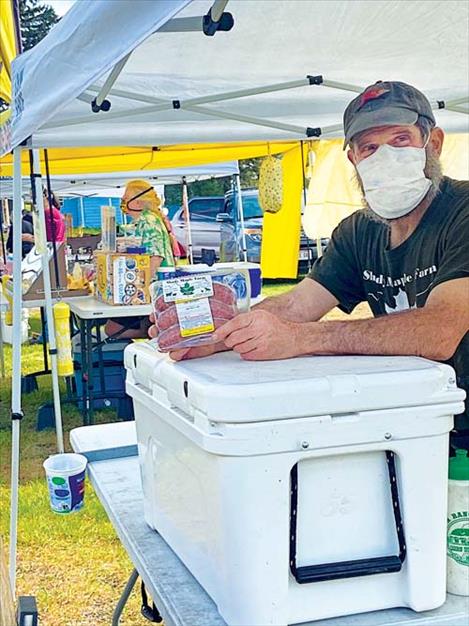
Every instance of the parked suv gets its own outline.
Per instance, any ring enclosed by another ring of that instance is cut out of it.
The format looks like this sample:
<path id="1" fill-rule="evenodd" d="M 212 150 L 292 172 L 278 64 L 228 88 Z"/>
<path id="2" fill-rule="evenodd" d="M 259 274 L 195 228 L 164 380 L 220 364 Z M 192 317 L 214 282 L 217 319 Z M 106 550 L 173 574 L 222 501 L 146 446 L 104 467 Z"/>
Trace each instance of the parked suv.
<path id="1" fill-rule="evenodd" d="M 217 258 L 219 257 L 220 237 L 220 222 L 216 220 L 218 214 L 224 211 L 225 200 L 223 196 L 212 196 L 208 197 L 194 197 L 189 200 L 189 212 L 190 218 L 194 260 L 200 261 L 203 248 L 215 251 Z M 179 243 L 180 243 L 186 251 L 188 246 L 187 233 L 187 229 L 182 206 L 174 215 L 171 221 L 174 233 Z"/>
<path id="2" fill-rule="evenodd" d="M 202 257 L 202 249 L 213 250 L 217 259 L 228 262 L 242 259 L 242 233 L 240 217 L 237 208 L 237 197 L 233 191 L 228 191 L 225 196 L 197 197 L 189 199 L 189 209 L 194 259 L 197 263 Z M 263 215 L 258 200 L 258 190 L 254 189 L 242 190 L 242 197 L 246 243 L 248 261 L 259 263 L 262 237 L 262 223 Z M 317 248 L 316 241 L 310 240 L 302 231 L 300 240 L 299 267 L 301 272 L 306 271 L 311 264 L 317 257 Z M 176 238 L 183 247 L 187 250 L 187 227 L 185 222 L 182 207 L 176 211 L 171 221 Z M 323 249 L 327 244 L 329 239 L 322 239 Z"/>
<path id="3" fill-rule="evenodd" d="M 225 195 L 225 202 L 224 213 L 216 218 L 222 222 L 221 230 L 220 259 L 224 262 L 242 259 L 242 231 L 240 217 L 237 208 L 237 195 L 232 191 L 228 191 Z M 258 190 L 254 189 L 242 190 L 242 200 L 244 219 L 244 229 L 248 262 L 259 263 L 262 237 L 262 227 L 263 215 L 258 200 Z M 317 243 L 307 237 L 305 233 L 301 231 L 299 258 L 299 266 L 300 272 L 306 272 L 317 257 Z M 322 242 L 323 250 L 327 245 L 329 240 L 323 237 Z"/>

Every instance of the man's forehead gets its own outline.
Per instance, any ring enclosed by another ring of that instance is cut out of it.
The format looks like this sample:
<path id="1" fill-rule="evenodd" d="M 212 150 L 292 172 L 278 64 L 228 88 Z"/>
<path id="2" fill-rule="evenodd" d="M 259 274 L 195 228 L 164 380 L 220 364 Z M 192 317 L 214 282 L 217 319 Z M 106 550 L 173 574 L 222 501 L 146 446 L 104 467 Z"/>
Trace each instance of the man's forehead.
<path id="1" fill-rule="evenodd" d="M 368 141 L 372 138 L 376 138 L 389 137 L 404 132 L 409 132 L 412 134 L 420 132 L 418 127 L 414 124 L 412 125 L 405 125 L 383 126 L 368 129 L 357 134 L 353 139 L 354 142 L 359 142 Z"/>

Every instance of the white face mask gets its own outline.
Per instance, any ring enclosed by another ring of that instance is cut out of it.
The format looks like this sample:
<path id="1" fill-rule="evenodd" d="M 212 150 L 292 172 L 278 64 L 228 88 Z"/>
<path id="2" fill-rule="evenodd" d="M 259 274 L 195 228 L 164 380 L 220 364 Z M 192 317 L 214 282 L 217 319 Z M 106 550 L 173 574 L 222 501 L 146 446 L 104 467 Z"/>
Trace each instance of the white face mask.
<path id="1" fill-rule="evenodd" d="M 421 148 L 411 147 L 398 148 L 385 144 L 379 147 L 373 154 L 359 163 L 356 167 L 365 191 L 365 197 L 370 207 L 376 214 L 385 219 L 395 219 L 410 213 L 424 198 L 431 186 L 431 181 L 425 177 L 424 170 L 426 162 L 425 146 Z"/>

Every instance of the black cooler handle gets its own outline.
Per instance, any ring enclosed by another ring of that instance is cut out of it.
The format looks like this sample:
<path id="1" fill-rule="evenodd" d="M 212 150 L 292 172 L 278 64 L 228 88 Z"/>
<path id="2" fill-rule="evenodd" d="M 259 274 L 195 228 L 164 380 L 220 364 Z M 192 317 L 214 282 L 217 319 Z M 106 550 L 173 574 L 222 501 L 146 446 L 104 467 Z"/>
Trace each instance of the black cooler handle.
<path id="1" fill-rule="evenodd" d="M 404 532 L 399 502 L 394 453 L 386 450 L 386 455 L 396 531 L 399 545 L 399 554 L 387 556 L 305 566 L 297 567 L 296 560 L 297 520 L 298 490 L 298 472 L 297 463 L 291 471 L 290 522 L 290 569 L 297 582 L 301 584 L 386 573 L 399 572 L 406 557 L 406 549 Z"/>

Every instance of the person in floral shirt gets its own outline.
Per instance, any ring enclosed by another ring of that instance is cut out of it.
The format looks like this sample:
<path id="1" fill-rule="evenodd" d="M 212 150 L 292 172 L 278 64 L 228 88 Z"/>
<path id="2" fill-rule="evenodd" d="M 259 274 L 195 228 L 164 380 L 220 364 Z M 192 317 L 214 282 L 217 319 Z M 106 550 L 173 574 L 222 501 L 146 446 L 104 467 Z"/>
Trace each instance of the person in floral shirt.
<path id="1" fill-rule="evenodd" d="M 161 200 L 149 182 L 139 179 L 128 182 L 121 203 L 121 209 L 135 221 L 135 235 L 141 238 L 141 244 L 146 250 L 147 254 L 151 255 L 151 272 L 153 278 L 160 266 L 174 266 L 175 262 L 173 251 L 173 237 L 170 226 L 167 222 L 161 210 Z"/>
<path id="2" fill-rule="evenodd" d="M 179 256 L 178 244 L 171 230 L 171 224 L 161 210 L 161 200 L 153 187 L 148 181 L 137 179 L 128 182 L 121 201 L 121 210 L 134 220 L 134 236 L 140 240 L 138 245 L 145 248 L 146 253 L 150 255 L 150 266 L 152 281 L 156 278 L 159 267 L 175 266 L 175 256 Z M 119 334 L 119 338 L 137 338 L 146 336 L 149 325 L 148 317 L 133 317 L 110 318 L 105 325 L 105 331 L 108 336 Z"/>

